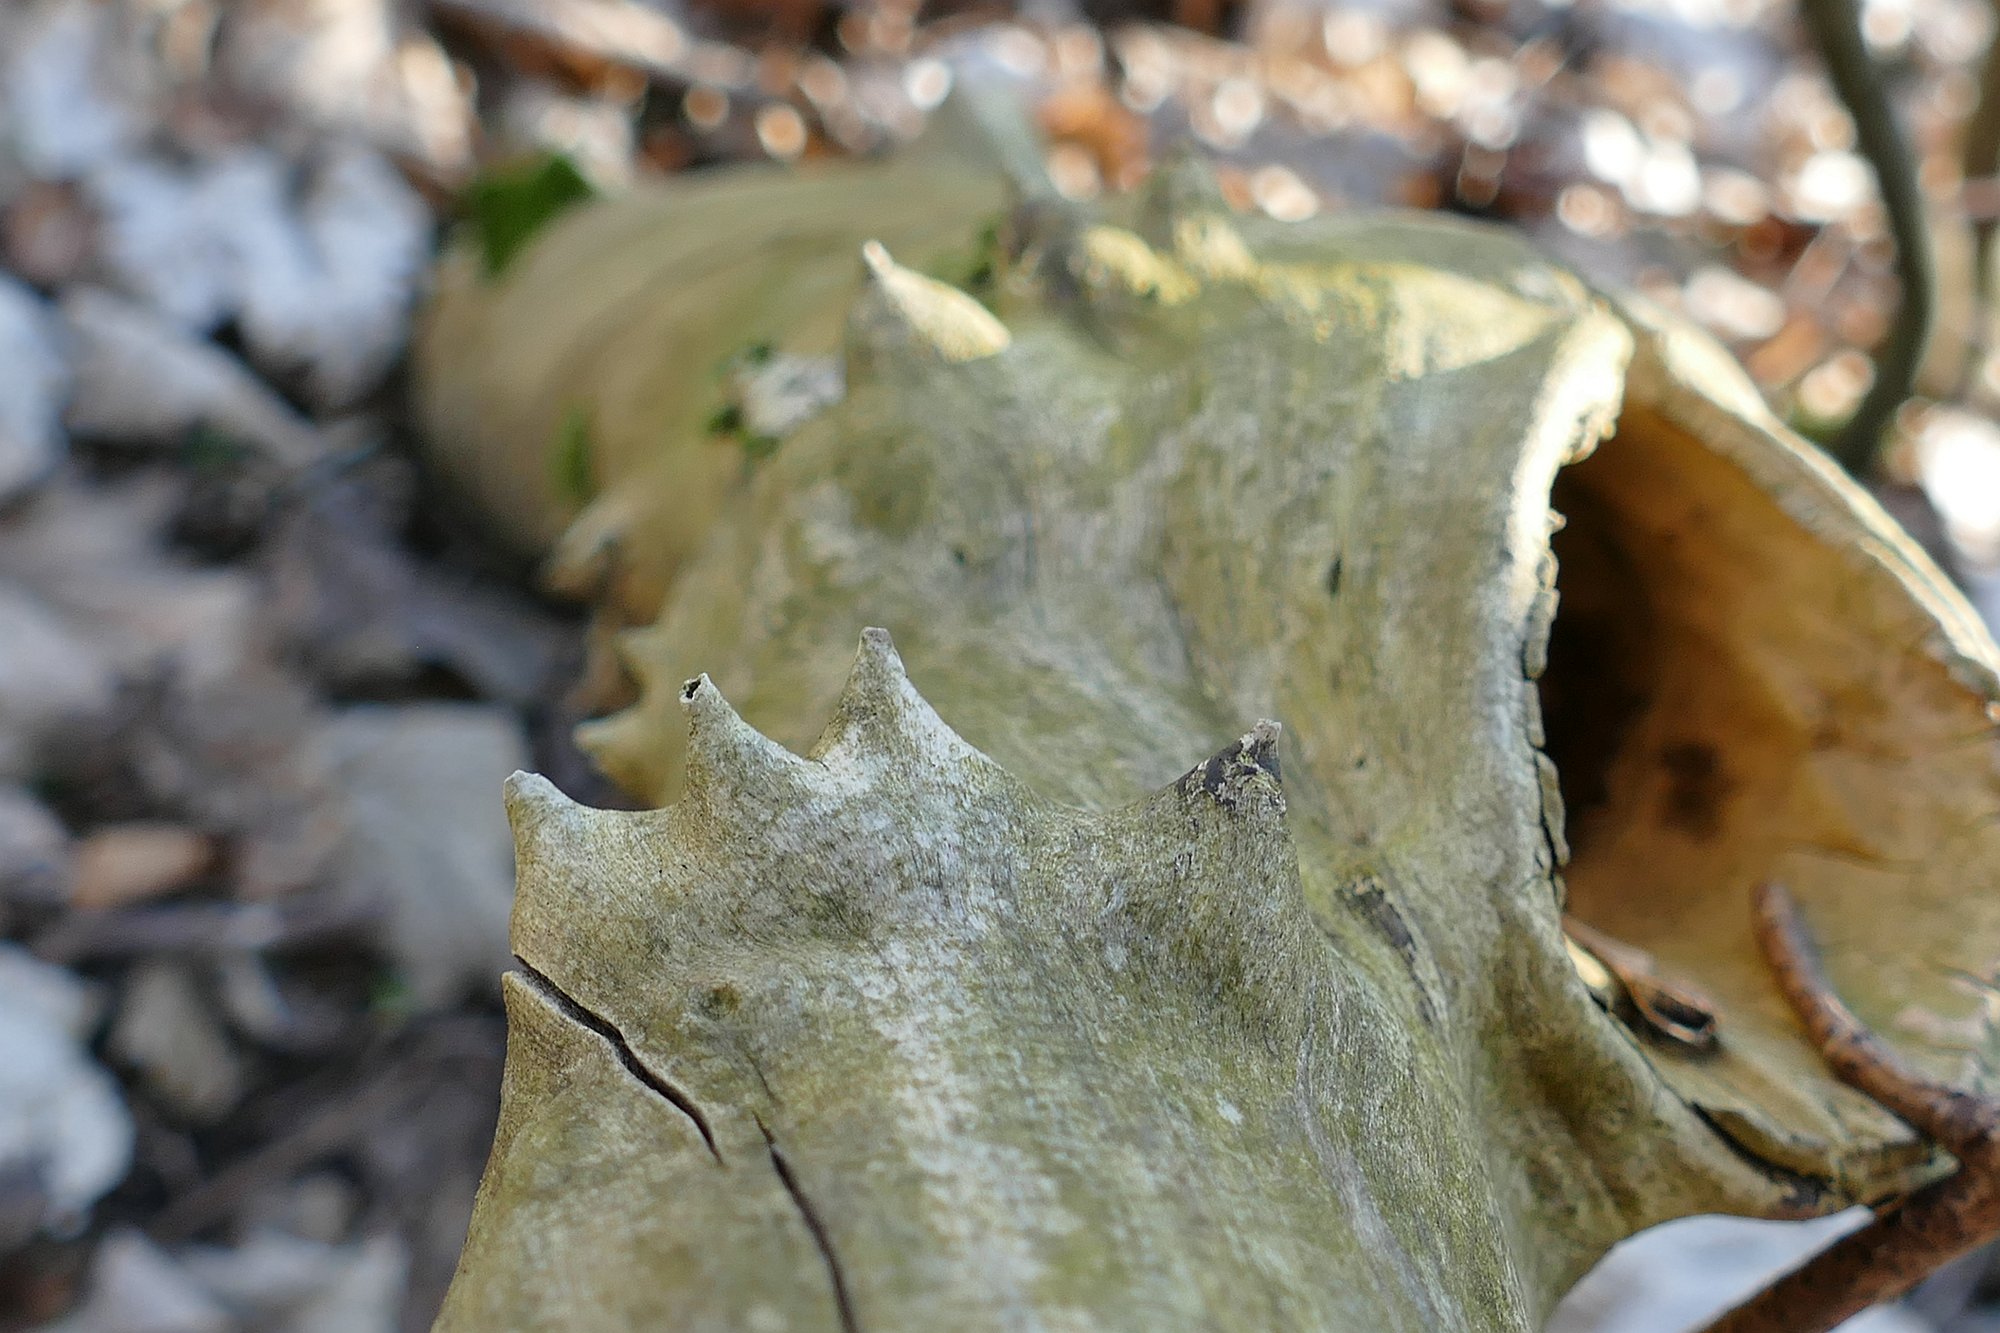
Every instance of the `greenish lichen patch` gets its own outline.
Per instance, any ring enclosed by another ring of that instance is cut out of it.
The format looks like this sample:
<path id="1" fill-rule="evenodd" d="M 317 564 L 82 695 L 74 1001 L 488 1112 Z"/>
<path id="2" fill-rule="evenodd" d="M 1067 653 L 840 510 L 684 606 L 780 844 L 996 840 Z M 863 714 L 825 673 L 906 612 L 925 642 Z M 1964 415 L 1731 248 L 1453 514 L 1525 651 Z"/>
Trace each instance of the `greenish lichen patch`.
<path id="1" fill-rule="evenodd" d="M 465 189 L 462 210 L 479 248 L 487 278 L 498 277 L 539 232 L 561 214 L 590 199 L 596 193 L 572 162 L 562 154 L 548 153 L 523 162 L 498 167 L 477 178 Z"/>
<path id="2" fill-rule="evenodd" d="M 564 415 L 550 451 L 551 474 L 558 492 L 571 503 L 580 506 L 589 502 L 597 492 L 593 461 L 591 415 L 587 407 L 575 404 Z"/>

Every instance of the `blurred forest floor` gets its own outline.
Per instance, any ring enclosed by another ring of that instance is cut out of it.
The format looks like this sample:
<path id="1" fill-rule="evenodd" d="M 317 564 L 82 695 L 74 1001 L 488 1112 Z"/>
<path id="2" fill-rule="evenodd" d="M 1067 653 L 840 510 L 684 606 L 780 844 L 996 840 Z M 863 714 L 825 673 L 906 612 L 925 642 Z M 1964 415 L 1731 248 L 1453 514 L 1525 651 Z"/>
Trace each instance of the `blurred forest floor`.
<path id="1" fill-rule="evenodd" d="M 1048 134 L 1051 177 L 1076 199 L 1135 184 L 1164 149 L 1190 139 L 1215 157 L 1232 204 L 1285 219 L 1378 204 L 1445 209 L 1514 223 L 1586 273 L 1682 310 L 1730 344 L 1781 412 L 1810 433 L 1836 425 L 1860 398 L 1897 298 L 1884 216 L 1854 134 L 1789 6 L 1764 0 L 1400 0 L 825 4 L 812 0 L 8 0 L 0 25 L 0 1326 L 135 1333 L 426 1328 L 451 1273 L 493 1123 L 505 1032 L 497 1001 L 512 873 L 498 784 L 514 767 L 538 768 L 586 801 L 617 800 L 569 744 L 584 625 L 425 485 L 402 408 L 403 349 L 431 255 L 458 224 L 461 193 L 488 168 L 559 152 L 599 190 L 725 162 L 879 153 L 915 136 L 956 79 L 1012 87 Z M 1944 273 L 1942 329 L 1875 486 L 1992 616 L 2000 606 L 2000 359 L 1974 274 L 1974 228 L 2000 213 L 2000 183 L 1961 166 L 1994 22 L 1986 0 L 1868 0 L 1863 24 L 1918 145 Z M 1759 1232 L 1643 1260 L 1570 1314 L 1571 1330 L 1673 1328 L 1675 1293 L 1717 1306 L 1801 1243 Z M 2000 1331 L 2000 1284 L 1963 1265 L 1876 1328 Z"/>

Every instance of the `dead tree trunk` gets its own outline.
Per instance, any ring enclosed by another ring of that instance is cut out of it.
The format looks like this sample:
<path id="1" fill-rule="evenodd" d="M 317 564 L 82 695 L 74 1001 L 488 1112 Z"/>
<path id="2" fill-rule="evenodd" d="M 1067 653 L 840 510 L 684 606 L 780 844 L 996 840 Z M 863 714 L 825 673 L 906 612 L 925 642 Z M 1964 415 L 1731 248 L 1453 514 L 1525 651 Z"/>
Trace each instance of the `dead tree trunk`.
<path id="1" fill-rule="evenodd" d="M 1601 297 L 1509 235 L 1425 217 L 1238 225 L 1186 174 L 1163 179 L 1127 229 L 1031 205 L 982 244 L 971 204 L 855 175 L 822 231 L 763 182 L 623 201 L 565 220 L 497 281 L 451 276 L 423 355 L 429 421 L 447 471 L 546 455 L 562 421 L 583 422 L 596 492 L 559 558 L 659 615 L 621 644 L 642 696 L 588 735 L 606 770 L 664 807 L 640 814 L 582 809 L 531 776 L 510 788 L 520 874 L 503 1119 L 442 1327 L 1530 1329 L 1607 1246 L 1642 1227 L 1699 1210 L 1800 1217 L 1913 1189 L 1950 1162 L 1823 1070 L 1754 950 L 1751 885 L 1789 882 L 1854 1007 L 1940 1075 L 2000 1068 L 1972 975 L 2000 954 L 1995 650 L 1941 576 L 1835 468 L 1776 424 L 1718 347 Z M 1678 1045 L 1631 1013 L 1601 967 L 1585 985 L 1558 925 L 1568 908 L 1710 997 L 1720 1046 Z M 974 295 L 828 240 L 867 224 L 862 199 L 892 212 L 903 252 L 973 256 Z M 638 408 L 651 376 L 674 381 L 672 431 Z M 580 356 L 579 328 L 647 330 Z M 771 269 L 774 235 L 805 253 L 791 279 Z"/>

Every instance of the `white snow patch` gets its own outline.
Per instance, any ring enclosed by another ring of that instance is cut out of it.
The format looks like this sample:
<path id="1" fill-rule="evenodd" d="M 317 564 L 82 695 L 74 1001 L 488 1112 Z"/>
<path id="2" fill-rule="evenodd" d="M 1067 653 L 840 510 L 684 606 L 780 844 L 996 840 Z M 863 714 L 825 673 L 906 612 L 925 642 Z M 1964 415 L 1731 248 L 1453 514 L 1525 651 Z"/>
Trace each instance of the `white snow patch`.
<path id="1" fill-rule="evenodd" d="M 1547 1333 L 1678 1333 L 1702 1326 L 1870 1217 L 1865 1209 L 1852 1209 L 1834 1216 L 1806 1222 L 1775 1222 L 1716 1216 L 1686 1218 L 1650 1229 L 1617 1245 L 1561 1302 L 1547 1326 Z M 1911 1312 L 1891 1305 L 1865 1312 L 1840 1326 L 1844 1333 L 1930 1333 L 1930 1325 Z"/>

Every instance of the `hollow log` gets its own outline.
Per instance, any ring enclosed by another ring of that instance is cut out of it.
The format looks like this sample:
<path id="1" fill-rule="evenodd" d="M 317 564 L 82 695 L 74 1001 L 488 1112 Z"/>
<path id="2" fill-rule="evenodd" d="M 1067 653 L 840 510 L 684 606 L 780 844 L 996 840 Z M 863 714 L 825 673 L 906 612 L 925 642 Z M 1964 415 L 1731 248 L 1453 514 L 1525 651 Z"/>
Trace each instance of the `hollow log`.
<path id="1" fill-rule="evenodd" d="M 2000 658 L 1948 581 L 1822 456 L 1777 424 L 1721 348 L 1638 301 L 1595 292 L 1509 233 L 1428 216 L 1340 217 L 1289 226 L 1233 218 L 1190 168 L 1099 218 L 1033 199 L 992 227 L 863 172 L 790 184 L 842 197 L 839 231 L 882 206 L 903 239 L 806 256 L 796 286 L 768 255 L 798 219 L 781 182 L 738 180 L 587 209 L 554 225 L 507 275 L 448 286 L 420 352 L 423 404 L 447 474 L 506 456 L 544 467 L 560 406 L 480 393 L 476 361 L 628 423 L 593 441 L 595 495 L 556 552 L 626 606 L 658 594 L 652 623 L 620 640 L 637 702 L 585 731 L 598 762 L 654 810 L 589 810 L 527 775 L 509 787 L 520 877 L 502 1122 L 440 1328 L 978 1329 L 1105 1328 L 1529 1329 L 1613 1242 L 1697 1211 L 1798 1218 L 1899 1196 L 1951 1170 L 1950 1158 L 1825 1071 L 1755 951 L 1751 887 L 1782 878 L 1814 925 L 1842 993 L 1915 1064 L 1941 1077 L 2000 1077 L 1992 971 L 2000 950 Z M 1581 976 L 1559 925 L 1566 910 L 1706 998 L 1717 1041 L 1677 1043 Z M 962 289 L 897 259 L 985 252 Z M 765 381 L 832 366 L 802 406 Z M 726 408 L 778 422 L 773 431 L 711 430 Z M 514 517 L 517 532 L 554 533 L 559 507 Z M 673 388 L 654 418 L 628 409 L 653 382 Z M 757 290 L 726 322 L 709 295 Z"/>

